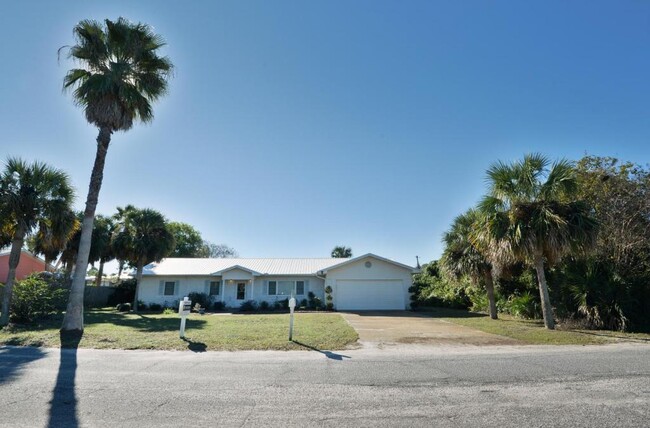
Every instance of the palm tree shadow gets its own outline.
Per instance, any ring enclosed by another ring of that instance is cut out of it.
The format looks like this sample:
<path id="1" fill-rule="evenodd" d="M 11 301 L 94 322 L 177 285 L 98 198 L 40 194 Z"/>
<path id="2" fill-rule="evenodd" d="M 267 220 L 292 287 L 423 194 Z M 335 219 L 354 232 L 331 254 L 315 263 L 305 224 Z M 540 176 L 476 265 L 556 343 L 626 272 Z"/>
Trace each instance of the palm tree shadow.
<path id="1" fill-rule="evenodd" d="M 352 357 L 341 354 L 338 354 L 330 351 L 322 350 L 319 349 L 310 345 L 305 344 L 295 340 L 291 341 L 296 344 L 317 352 L 324 354 L 327 358 L 339 361 L 341 361 L 345 358 L 350 359 Z"/>
<path id="2" fill-rule="evenodd" d="M 202 352 L 206 352 L 207 348 L 207 344 L 200 342 L 195 342 L 184 337 L 181 339 L 187 343 L 188 343 L 188 349 L 192 351 L 193 352 L 201 353 Z"/>
<path id="3" fill-rule="evenodd" d="M 77 349 L 83 333 L 74 331 L 76 332 L 60 332 L 61 345 L 60 352 L 60 361 L 58 373 L 50 404 L 48 424 L 47 428 L 62 427 L 78 427 L 77 410 L 77 401 L 75 389 L 75 380 L 77 365 Z"/>

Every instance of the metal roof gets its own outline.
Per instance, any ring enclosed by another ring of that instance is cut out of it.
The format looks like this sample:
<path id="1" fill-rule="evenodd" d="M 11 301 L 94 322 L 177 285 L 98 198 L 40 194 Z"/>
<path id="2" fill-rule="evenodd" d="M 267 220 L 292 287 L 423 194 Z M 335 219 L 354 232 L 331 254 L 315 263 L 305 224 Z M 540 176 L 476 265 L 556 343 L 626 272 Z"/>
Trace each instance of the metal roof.
<path id="1" fill-rule="evenodd" d="M 142 274 L 159 276 L 164 275 L 209 275 L 239 266 L 263 275 L 313 275 L 320 271 L 350 259 L 340 258 L 167 258 L 158 263 L 146 265 Z"/>

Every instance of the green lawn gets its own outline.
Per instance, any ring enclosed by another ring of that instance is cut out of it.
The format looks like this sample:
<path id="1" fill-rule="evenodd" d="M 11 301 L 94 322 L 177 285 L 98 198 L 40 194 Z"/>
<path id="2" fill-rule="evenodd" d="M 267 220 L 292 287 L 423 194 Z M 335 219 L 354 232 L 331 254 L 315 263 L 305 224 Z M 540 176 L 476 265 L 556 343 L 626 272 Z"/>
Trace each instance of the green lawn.
<path id="1" fill-rule="evenodd" d="M 141 349 L 210 351 L 261 350 L 296 350 L 314 348 L 321 350 L 341 350 L 356 342 L 358 336 L 339 314 L 331 313 L 295 313 L 294 342 L 288 342 L 289 314 L 204 315 L 192 314 L 188 317 L 186 329 L 186 341 L 180 339 L 178 334 L 180 320 L 177 315 L 149 314 L 125 314 L 107 309 L 87 311 L 85 315 L 85 330 L 78 347 L 102 349 Z M 35 326 L 11 326 L 0 331 L 0 345 L 12 345 L 56 347 L 60 346 L 59 330 L 62 318 L 57 317 L 41 325 Z"/>
<path id="2" fill-rule="evenodd" d="M 560 324 L 555 331 L 544 328 L 543 320 L 521 320 L 505 314 L 499 314 L 499 320 L 493 320 L 484 314 L 445 308 L 428 308 L 422 312 L 428 313 L 437 318 L 441 318 L 454 323 L 490 333 L 508 337 L 518 340 L 523 344 L 548 345 L 580 345 L 614 343 L 623 341 L 628 342 L 650 343 L 650 334 L 636 333 L 626 333 L 598 330 L 567 329 Z"/>

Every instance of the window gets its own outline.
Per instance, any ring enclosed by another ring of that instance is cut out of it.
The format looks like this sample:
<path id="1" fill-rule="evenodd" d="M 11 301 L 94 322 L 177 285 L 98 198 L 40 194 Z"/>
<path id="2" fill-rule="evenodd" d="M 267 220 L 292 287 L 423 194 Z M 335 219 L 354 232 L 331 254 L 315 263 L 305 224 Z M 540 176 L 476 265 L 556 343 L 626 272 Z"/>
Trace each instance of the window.
<path id="1" fill-rule="evenodd" d="M 220 281 L 212 281 L 210 282 L 209 295 L 211 296 L 215 296 L 220 294 Z"/>
<path id="2" fill-rule="evenodd" d="M 245 283 L 238 283 L 237 286 L 237 300 L 244 300 L 245 298 Z"/>
<path id="3" fill-rule="evenodd" d="M 306 281 L 268 281 L 268 295 L 290 296 L 292 294 L 300 296 L 305 294 L 305 287 Z"/>
<path id="4" fill-rule="evenodd" d="M 176 293 L 174 293 L 175 289 L 175 282 L 173 281 L 166 281 L 164 285 L 164 295 L 168 296 L 172 296 Z"/>

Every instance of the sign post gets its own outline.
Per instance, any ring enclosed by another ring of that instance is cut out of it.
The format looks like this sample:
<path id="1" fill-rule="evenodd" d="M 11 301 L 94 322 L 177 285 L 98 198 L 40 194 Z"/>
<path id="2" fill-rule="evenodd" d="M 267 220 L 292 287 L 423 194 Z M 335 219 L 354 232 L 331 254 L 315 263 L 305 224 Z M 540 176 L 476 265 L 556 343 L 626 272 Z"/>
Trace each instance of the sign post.
<path id="1" fill-rule="evenodd" d="M 191 302 L 188 297 L 184 297 L 184 298 L 179 304 L 179 314 L 181 318 L 180 329 L 180 333 L 179 331 L 180 338 L 184 338 L 185 334 L 186 318 L 190 314 L 191 308 Z"/>
<path id="2" fill-rule="evenodd" d="M 292 341 L 293 332 L 294 316 L 294 311 L 296 304 L 296 299 L 292 296 L 289 300 L 290 317 L 289 336 L 289 341 Z"/>

